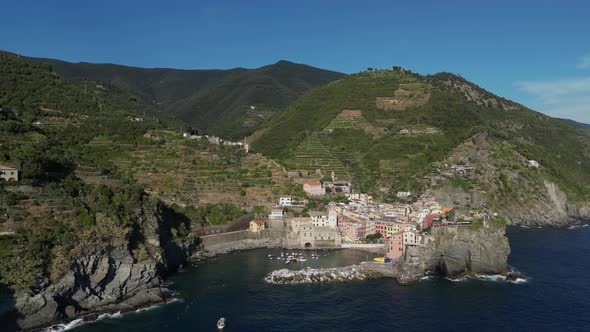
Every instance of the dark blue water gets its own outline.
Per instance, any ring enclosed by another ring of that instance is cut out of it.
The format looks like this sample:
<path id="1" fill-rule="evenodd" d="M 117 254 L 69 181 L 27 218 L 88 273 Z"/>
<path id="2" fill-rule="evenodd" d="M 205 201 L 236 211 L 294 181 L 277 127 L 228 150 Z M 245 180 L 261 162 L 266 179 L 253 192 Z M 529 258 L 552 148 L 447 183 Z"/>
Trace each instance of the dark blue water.
<path id="1" fill-rule="evenodd" d="M 223 315 L 229 320 L 225 331 L 493 331 L 590 331 L 590 227 L 576 230 L 538 229 L 531 230 L 513 229 L 508 232 L 512 249 L 510 264 L 531 277 L 526 283 L 516 284 L 488 281 L 472 280 L 454 282 L 441 278 L 430 279 L 409 287 L 398 286 L 393 280 L 383 279 L 337 284 L 305 285 L 270 285 L 263 282 L 265 273 L 284 265 L 267 259 L 268 250 L 259 250 L 230 254 L 188 269 L 172 279 L 183 300 L 139 313 L 131 313 L 119 318 L 105 319 L 93 324 L 75 328 L 76 332 L 153 331 L 215 331 L 216 320 Z M 321 265 L 343 265 L 365 259 L 366 254 L 350 251 L 335 251 L 322 258 Z M 309 265 L 319 264 L 314 261 Z"/>

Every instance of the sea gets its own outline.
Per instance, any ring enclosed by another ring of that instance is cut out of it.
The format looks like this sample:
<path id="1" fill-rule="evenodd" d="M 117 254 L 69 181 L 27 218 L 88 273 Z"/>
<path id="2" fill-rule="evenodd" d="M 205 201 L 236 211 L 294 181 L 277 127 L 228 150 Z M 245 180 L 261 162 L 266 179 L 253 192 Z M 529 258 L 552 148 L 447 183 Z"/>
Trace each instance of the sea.
<path id="1" fill-rule="evenodd" d="M 450 280 L 442 276 L 428 276 L 416 285 L 401 286 L 391 279 L 378 279 L 340 283 L 293 285 L 275 285 L 264 282 L 264 276 L 273 270 L 283 268 L 298 269 L 308 266 L 326 267 L 346 265 L 373 258 L 369 253 L 351 250 L 316 251 L 320 259 L 310 259 L 306 262 L 288 264 L 268 257 L 293 250 L 263 249 L 232 253 L 189 266 L 171 278 L 172 287 L 178 294 L 175 301 L 123 314 L 104 315 L 95 322 L 79 325 L 79 321 L 68 325 L 54 326 L 55 330 L 69 330 L 77 332 L 186 331 L 217 331 L 216 322 L 221 316 L 227 319 L 226 331 L 479 331 L 590 331 L 590 226 L 573 229 L 532 229 L 512 228 L 508 230 L 511 247 L 509 263 L 513 268 L 527 275 L 527 279 L 508 284 L 499 277 L 487 277 Z"/>

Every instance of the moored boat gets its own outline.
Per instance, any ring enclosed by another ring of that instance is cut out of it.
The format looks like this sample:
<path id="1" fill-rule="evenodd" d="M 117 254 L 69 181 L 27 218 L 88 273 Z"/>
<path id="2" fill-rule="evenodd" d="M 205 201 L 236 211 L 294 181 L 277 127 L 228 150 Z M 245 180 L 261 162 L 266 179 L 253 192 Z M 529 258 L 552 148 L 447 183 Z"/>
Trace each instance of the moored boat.
<path id="1" fill-rule="evenodd" d="M 219 330 L 223 329 L 226 325 L 226 319 L 223 317 L 221 317 L 217 322 L 217 326 Z"/>

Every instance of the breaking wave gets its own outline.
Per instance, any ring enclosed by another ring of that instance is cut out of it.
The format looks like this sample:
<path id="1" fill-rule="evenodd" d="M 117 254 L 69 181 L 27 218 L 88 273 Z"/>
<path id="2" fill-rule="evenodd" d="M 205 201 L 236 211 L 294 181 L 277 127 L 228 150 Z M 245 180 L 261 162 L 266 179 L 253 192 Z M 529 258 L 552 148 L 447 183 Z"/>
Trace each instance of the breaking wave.
<path id="1" fill-rule="evenodd" d="M 113 313 L 112 314 L 108 313 L 103 314 L 99 315 L 96 319 L 96 321 L 99 321 L 105 319 L 113 319 L 122 317 L 122 315 L 120 311 L 119 312 Z"/>
<path id="2" fill-rule="evenodd" d="M 493 282 L 507 282 L 511 283 L 520 284 L 528 282 L 528 280 L 524 278 L 518 278 L 515 280 L 507 280 L 506 276 L 502 275 L 469 275 L 471 276 L 466 276 L 458 278 L 444 278 L 452 282 L 462 282 L 472 280 L 484 281 Z"/>
<path id="3" fill-rule="evenodd" d="M 77 319 L 65 324 L 59 324 L 51 326 L 43 330 L 45 332 L 58 332 L 67 331 L 79 326 L 85 324 L 84 320 L 80 318 L 81 319 Z"/>

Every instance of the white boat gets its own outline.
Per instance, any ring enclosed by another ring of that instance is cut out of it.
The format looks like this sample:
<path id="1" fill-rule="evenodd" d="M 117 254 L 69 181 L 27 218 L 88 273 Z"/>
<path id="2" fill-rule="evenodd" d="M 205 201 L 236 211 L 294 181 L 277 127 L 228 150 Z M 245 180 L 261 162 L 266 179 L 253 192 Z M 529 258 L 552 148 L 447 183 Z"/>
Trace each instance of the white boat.
<path id="1" fill-rule="evenodd" d="M 221 317 L 217 322 L 217 327 L 220 331 L 221 330 L 226 326 L 226 319 L 223 317 Z"/>

